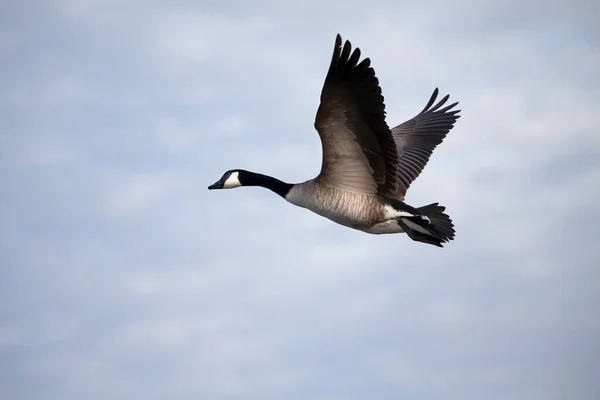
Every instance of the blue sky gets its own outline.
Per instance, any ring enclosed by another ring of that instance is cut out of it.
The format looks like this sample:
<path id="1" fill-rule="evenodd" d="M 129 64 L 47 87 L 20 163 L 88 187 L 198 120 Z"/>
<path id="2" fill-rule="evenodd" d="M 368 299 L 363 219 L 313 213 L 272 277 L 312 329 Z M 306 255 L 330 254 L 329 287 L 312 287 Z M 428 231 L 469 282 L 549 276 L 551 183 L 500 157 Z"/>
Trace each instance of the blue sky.
<path id="1" fill-rule="evenodd" d="M 599 399 L 597 372 L 600 368 L 600 251 L 597 238 L 600 186 L 600 78 L 599 4 L 589 1 L 455 2 L 382 2 L 350 6 L 347 2 L 310 0 L 294 5 L 271 1 L 186 2 L 59 0 L 51 2 L 3 2 L 0 6 L 0 286 L 0 397 L 4 399 L 399 399 Z M 460 103 L 462 117 L 408 193 L 407 201 L 415 207 L 437 201 L 446 206 L 457 227 L 457 239 L 443 249 L 416 243 L 402 235 L 373 236 L 345 228 L 289 204 L 258 187 L 211 193 L 205 188 L 229 168 L 247 168 L 297 183 L 317 175 L 320 165 L 320 143 L 313 126 L 320 91 L 337 32 L 371 58 L 383 89 L 390 126 L 418 114 L 436 86 Z"/>

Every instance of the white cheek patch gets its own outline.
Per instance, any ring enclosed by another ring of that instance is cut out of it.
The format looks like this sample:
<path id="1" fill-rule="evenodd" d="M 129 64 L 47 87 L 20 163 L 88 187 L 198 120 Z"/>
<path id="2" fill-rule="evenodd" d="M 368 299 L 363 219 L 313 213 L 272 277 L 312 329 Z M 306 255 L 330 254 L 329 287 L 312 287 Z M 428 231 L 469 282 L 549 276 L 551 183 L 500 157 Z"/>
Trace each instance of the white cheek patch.
<path id="1" fill-rule="evenodd" d="M 223 186 L 224 189 L 236 188 L 241 186 L 241 184 L 239 180 L 239 172 L 233 172 L 227 179 L 224 183 Z"/>

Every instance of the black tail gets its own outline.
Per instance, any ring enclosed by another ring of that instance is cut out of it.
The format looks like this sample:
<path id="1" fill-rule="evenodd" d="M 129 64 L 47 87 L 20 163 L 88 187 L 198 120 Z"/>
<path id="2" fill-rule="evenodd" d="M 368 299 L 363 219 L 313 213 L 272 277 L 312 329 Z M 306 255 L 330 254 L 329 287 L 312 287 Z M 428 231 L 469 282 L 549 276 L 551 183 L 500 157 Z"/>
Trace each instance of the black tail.
<path id="1" fill-rule="evenodd" d="M 446 207 L 434 203 L 417 209 L 420 215 L 398 218 L 398 223 L 412 240 L 430 244 L 443 248 L 442 243 L 448 242 L 454 239 L 455 232 L 453 223 L 449 216 L 443 212 Z"/>

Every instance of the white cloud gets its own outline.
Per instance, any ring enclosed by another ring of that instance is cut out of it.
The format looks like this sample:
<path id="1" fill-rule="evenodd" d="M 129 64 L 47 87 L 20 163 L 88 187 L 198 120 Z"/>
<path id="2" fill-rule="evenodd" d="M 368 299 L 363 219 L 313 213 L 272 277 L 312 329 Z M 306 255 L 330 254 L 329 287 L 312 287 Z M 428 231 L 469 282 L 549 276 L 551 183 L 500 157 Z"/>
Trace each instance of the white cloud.
<path id="1" fill-rule="evenodd" d="M 0 376 L 11 398 L 159 398 L 365 398 L 507 398 L 595 398 L 599 329 L 595 263 L 600 255 L 593 244 L 600 165 L 597 160 L 596 65 L 593 4 L 524 2 L 516 14 L 512 3 L 473 5 L 463 2 L 435 6 L 383 2 L 365 7 L 342 7 L 337 3 L 302 3 L 295 6 L 265 2 L 229 8 L 211 4 L 170 4 L 61 1 L 28 30 L 16 26 L 0 37 L 0 47 L 8 46 L 20 68 L 2 77 L 1 111 L 3 130 L 1 233 L 0 302 Z M 459 103 L 463 115 L 408 194 L 414 206 L 436 201 L 446 205 L 457 226 L 457 239 L 442 250 L 417 243 L 403 235 L 373 236 L 351 231 L 280 200 L 275 194 L 256 188 L 210 193 L 205 188 L 229 168 L 248 168 L 297 182 L 318 174 L 321 148 L 312 122 L 335 35 L 339 31 L 371 57 L 383 87 L 391 125 L 419 113 L 435 86 Z M 14 42 L 28 49 L 28 56 L 15 50 Z"/>

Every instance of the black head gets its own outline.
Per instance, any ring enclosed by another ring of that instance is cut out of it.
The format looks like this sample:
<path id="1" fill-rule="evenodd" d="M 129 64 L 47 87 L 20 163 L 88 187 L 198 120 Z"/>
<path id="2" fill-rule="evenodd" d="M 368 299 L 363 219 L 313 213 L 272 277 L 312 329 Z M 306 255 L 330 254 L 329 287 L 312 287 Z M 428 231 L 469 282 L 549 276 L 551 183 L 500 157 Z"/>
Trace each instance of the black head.
<path id="1" fill-rule="evenodd" d="M 222 177 L 216 182 L 208 187 L 209 190 L 218 189 L 227 189 L 234 188 L 242 186 L 240 179 L 241 176 L 244 175 L 245 171 L 237 169 L 233 169 L 235 170 L 230 170 L 224 173 Z"/>

